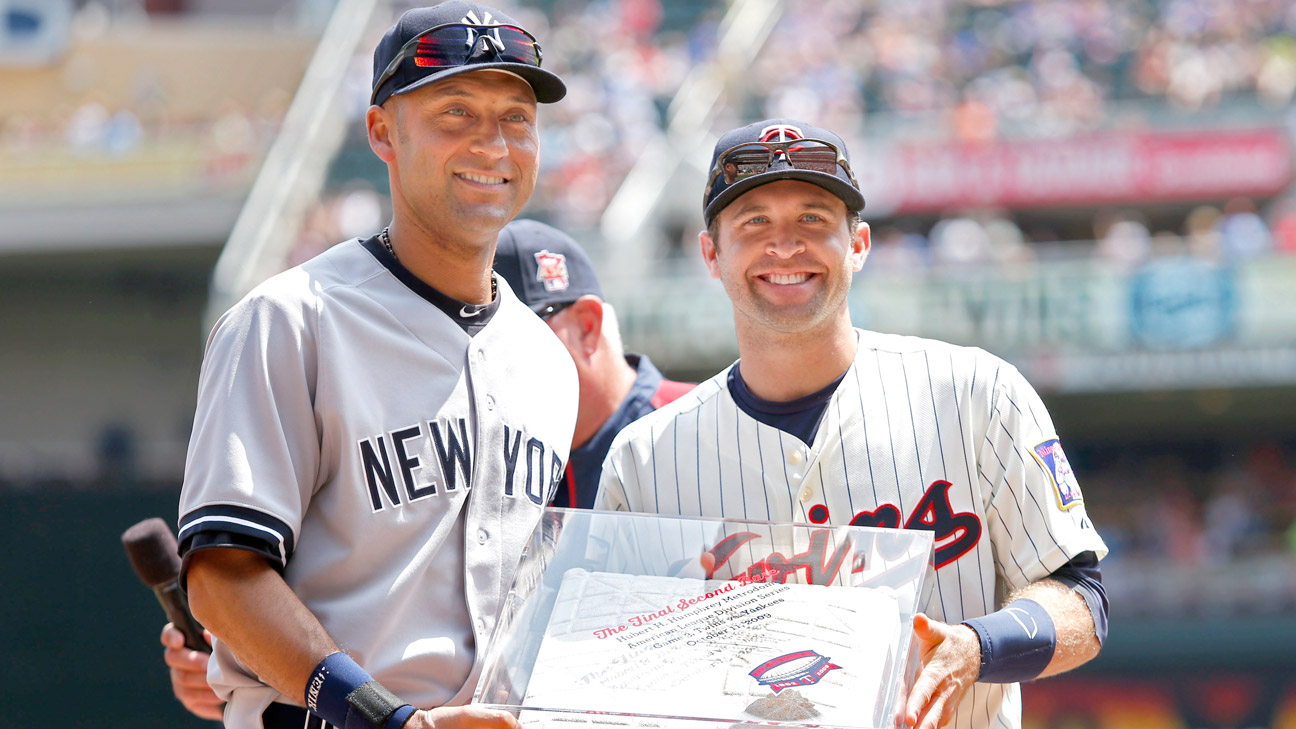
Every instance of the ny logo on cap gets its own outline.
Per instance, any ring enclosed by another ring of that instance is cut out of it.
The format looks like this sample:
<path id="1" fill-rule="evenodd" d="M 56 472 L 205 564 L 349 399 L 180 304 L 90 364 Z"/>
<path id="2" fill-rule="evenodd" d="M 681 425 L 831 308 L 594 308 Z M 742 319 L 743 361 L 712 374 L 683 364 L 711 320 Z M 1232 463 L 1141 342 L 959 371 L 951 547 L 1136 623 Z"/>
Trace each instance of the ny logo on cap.
<path id="1" fill-rule="evenodd" d="M 800 128 L 795 126 L 778 124 L 766 127 L 762 129 L 759 141 L 764 142 L 782 142 L 800 140 L 805 137 Z"/>
<path id="2" fill-rule="evenodd" d="M 498 28 L 479 36 L 477 30 L 470 27 L 467 31 L 466 45 L 472 50 L 481 36 L 487 39 L 497 52 L 501 52 L 506 49 L 500 36 L 500 32 Z M 493 17 L 489 11 L 484 10 L 481 19 L 478 19 L 475 11 L 471 11 L 460 21 L 465 24 L 476 25 L 493 25 Z"/>
<path id="3" fill-rule="evenodd" d="M 552 292 L 566 290 L 569 286 L 569 278 L 565 255 L 560 253 L 553 253 L 546 250 L 542 250 L 534 254 L 538 267 L 536 277 L 544 286 L 546 291 Z"/>

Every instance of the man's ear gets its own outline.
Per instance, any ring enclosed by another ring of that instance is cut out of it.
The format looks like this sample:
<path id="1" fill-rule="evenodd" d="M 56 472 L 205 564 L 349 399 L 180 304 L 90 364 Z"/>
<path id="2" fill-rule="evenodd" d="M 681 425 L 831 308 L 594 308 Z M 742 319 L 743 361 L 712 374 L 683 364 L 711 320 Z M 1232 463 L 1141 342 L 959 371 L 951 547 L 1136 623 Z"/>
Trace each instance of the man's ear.
<path id="1" fill-rule="evenodd" d="M 699 244 L 702 257 L 712 278 L 717 279 L 721 278 L 717 260 L 717 253 L 715 244 L 709 233 L 704 229 L 699 235 Z"/>
<path id="2" fill-rule="evenodd" d="M 587 358 L 592 356 L 601 345 L 603 321 L 603 302 L 595 295 L 584 295 L 578 299 L 560 315 L 565 320 L 561 323 L 573 329 L 569 334 L 581 353 Z"/>
<path id="3" fill-rule="evenodd" d="M 852 250 L 849 257 L 852 267 L 852 272 L 859 272 L 862 268 L 864 263 L 871 248 L 871 232 L 868 224 L 860 221 L 852 241 Z"/>
<path id="4" fill-rule="evenodd" d="M 365 119 L 369 144 L 375 155 L 385 162 L 390 163 L 395 160 L 395 155 L 393 142 L 396 135 L 394 112 L 381 106 L 373 105 L 367 110 Z"/>

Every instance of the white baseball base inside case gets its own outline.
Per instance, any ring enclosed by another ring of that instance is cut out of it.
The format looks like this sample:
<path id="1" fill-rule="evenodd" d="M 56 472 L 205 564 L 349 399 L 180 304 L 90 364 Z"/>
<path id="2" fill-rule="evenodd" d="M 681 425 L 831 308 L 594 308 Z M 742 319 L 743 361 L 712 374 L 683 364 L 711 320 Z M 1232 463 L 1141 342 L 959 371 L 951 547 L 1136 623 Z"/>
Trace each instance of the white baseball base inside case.
<path id="1" fill-rule="evenodd" d="M 524 569 L 495 636 L 477 692 L 477 702 L 514 711 L 525 728 L 632 727 L 639 729 L 728 729 L 736 725 L 844 727 L 891 727 L 916 666 L 910 627 L 921 600 L 923 581 L 932 564 L 930 534 L 854 527 L 838 528 L 555 510 L 546 534 L 538 534 L 524 559 L 538 562 Z M 718 554 L 723 568 L 688 577 L 680 565 L 696 565 L 700 553 Z M 815 543 L 824 546 L 818 553 L 840 557 L 831 572 L 818 568 L 832 561 L 806 558 Z M 741 543 L 743 553 L 723 551 L 723 545 Z"/>
<path id="2" fill-rule="evenodd" d="M 670 712 L 696 718 L 800 721 L 847 725 L 875 712 L 883 679 L 893 666 L 900 643 L 900 615 L 893 590 L 809 585 L 636 576 L 571 569 L 564 575 L 523 704 L 565 709 L 653 714 L 670 705 Z"/>

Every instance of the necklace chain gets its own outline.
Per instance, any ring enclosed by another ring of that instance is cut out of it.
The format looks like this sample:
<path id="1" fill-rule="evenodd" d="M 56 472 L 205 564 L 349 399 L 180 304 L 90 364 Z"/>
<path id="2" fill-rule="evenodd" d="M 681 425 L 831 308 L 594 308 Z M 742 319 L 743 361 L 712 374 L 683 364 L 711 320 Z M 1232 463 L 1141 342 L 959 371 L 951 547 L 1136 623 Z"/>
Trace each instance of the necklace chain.
<path id="1" fill-rule="evenodd" d="M 389 227 L 385 227 L 380 234 L 380 240 L 388 252 L 399 262 L 399 259 L 396 254 L 392 245 L 389 233 Z M 497 285 L 495 277 L 492 271 L 491 282 L 491 300 L 495 300 L 497 293 Z"/>

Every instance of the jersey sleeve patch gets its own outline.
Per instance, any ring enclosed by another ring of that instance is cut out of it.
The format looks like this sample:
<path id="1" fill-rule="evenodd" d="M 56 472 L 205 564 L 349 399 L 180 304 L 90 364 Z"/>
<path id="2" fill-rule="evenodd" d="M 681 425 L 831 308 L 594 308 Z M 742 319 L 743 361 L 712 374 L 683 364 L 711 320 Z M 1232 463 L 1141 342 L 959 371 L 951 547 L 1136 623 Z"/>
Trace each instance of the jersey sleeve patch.
<path id="1" fill-rule="evenodd" d="M 1059 508 L 1065 510 L 1084 501 L 1072 468 L 1063 451 L 1059 439 L 1050 439 L 1033 447 L 1032 454 L 1048 475 L 1053 485 Z"/>

